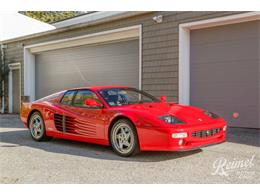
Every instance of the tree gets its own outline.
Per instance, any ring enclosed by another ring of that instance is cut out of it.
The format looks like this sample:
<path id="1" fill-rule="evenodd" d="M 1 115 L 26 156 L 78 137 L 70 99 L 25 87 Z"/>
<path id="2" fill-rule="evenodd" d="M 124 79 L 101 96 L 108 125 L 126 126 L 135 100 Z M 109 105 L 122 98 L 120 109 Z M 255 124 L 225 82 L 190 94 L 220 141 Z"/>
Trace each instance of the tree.
<path id="1" fill-rule="evenodd" d="M 41 22 L 51 23 L 66 19 L 80 15 L 84 13 L 85 12 L 75 11 L 21 11 L 18 13 L 20 13 L 38 20 L 43 21 Z"/>

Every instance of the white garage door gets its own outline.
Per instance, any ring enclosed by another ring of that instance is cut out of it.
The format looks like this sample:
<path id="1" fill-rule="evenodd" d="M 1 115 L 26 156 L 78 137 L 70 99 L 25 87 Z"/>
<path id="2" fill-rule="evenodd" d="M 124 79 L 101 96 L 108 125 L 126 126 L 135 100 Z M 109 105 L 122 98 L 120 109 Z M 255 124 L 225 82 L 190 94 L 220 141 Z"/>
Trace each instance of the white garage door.
<path id="1" fill-rule="evenodd" d="M 260 128 L 260 99 L 259 95 L 260 87 L 259 73 L 260 69 L 259 49 L 260 37 L 260 21 L 253 21 L 242 23 L 222 26 L 196 30 L 191 31 L 191 68 L 190 66 L 191 81 L 190 85 L 191 89 L 191 104 L 207 109 L 221 115 L 228 121 L 230 126 L 248 127 L 255 128 Z M 240 115 L 233 118 L 235 112 Z"/>
<path id="2" fill-rule="evenodd" d="M 138 88 L 139 82 L 139 40 L 132 40 L 130 41 L 119 42 L 99 45 L 87 46 L 82 46 L 70 48 L 54 50 L 43 52 L 36 55 L 35 79 L 36 89 L 36 99 L 40 98 L 58 91 L 70 88 L 86 86 L 101 85 L 126 85 Z"/>

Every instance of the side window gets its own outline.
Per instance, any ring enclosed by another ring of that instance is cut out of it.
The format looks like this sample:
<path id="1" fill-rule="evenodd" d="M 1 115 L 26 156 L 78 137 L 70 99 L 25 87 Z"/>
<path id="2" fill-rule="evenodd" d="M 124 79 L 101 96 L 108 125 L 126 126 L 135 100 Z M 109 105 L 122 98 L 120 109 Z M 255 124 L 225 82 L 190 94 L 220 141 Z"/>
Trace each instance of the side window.
<path id="1" fill-rule="evenodd" d="M 73 106 L 82 107 L 88 107 L 85 105 L 85 101 L 88 99 L 95 99 L 99 101 L 100 101 L 96 94 L 93 92 L 89 90 L 79 90 L 75 96 L 74 100 L 72 104 Z"/>
<path id="2" fill-rule="evenodd" d="M 61 101 L 61 104 L 70 105 L 71 105 L 73 98 L 76 92 L 77 91 L 67 91 L 63 97 Z"/>

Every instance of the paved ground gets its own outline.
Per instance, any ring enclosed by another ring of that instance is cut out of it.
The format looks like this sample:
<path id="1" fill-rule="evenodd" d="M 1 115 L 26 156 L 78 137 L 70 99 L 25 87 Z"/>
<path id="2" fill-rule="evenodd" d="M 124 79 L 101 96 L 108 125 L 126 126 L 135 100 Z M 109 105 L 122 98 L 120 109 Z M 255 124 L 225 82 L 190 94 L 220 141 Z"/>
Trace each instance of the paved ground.
<path id="1" fill-rule="evenodd" d="M 56 139 L 49 142 L 35 142 L 30 138 L 28 130 L 25 129 L 16 115 L 0 115 L 0 183 L 260 183 L 260 131 L 251 129 L 229 129 L 228 139 L 226 143 L 205 148 L 191 152 L 144 152 L 134 157 L 128 158 L 122 158 L 117 156 L 107 147 L 89 144 Z"/>

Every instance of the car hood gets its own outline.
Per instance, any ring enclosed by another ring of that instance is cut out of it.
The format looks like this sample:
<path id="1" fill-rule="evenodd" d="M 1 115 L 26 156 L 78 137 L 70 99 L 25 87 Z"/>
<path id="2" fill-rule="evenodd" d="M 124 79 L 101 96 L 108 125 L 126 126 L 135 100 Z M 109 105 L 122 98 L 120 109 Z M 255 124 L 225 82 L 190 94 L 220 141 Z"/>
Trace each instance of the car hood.
<path id="1" fill-rule="evenodd" d="M 198 124 L 212 122 L 216 120 L 214 119 L 213 119 L 205 114 L 205 110 L 195 107 L 191 106 L 187 106 L 178 104 L 165 102 L 166 103 L 160 102 L 157 103 L 141 104 L 127 106 L 127 110 L 130 111 L 141 114 L 143 116 L 147 115 L 151 116 L 152 115 L 157 118 L 160 116 L 167 115 L 171 115 L 176 117 L 182 120 L 187 124 Z"/>

